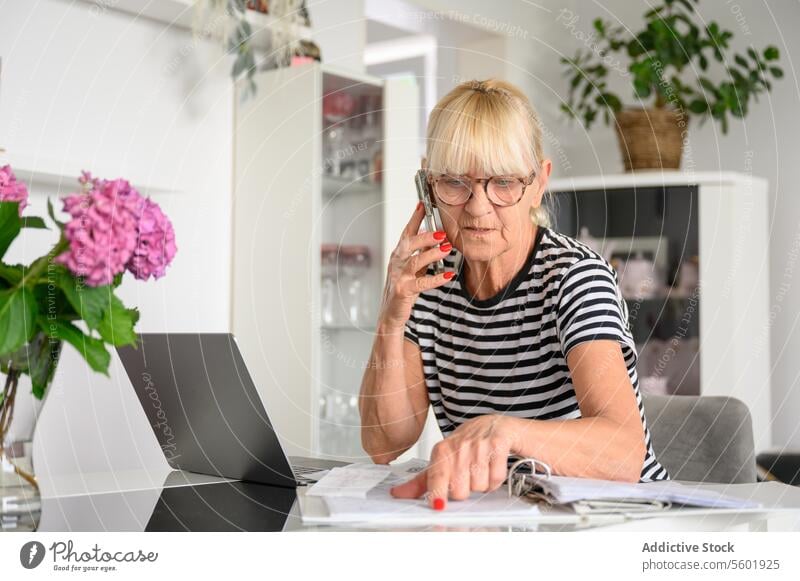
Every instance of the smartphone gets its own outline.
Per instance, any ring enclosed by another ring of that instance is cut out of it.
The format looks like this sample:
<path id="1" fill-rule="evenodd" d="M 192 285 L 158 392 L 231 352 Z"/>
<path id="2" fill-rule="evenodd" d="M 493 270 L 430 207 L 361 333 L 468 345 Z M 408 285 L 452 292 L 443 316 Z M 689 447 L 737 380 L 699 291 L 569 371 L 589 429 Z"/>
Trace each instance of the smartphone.
<path id="1" fill-rule="evenodd" d="M 435 200 L 428 183 L 426 171 L 421 169 L 415 175 L 415 183 L 419 200 L 423 203 L 425 214 L 425 225 L 428 232 L 444 231 L 441 220 L 438 207 L 435 204 Z M 445 270 L 443 258 L 433 263 L 435 274 L 442 274 Z"/>

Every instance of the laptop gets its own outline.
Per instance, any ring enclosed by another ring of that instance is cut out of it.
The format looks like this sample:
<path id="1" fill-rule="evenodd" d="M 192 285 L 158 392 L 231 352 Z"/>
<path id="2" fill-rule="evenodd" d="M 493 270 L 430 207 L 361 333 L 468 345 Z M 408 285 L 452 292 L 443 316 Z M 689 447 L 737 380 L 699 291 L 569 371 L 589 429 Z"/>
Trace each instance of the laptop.
<path id="1" fill-rule="evenodd" d="M 287 458 L 246 366 L 234 336 L 228 333 L 175 333 L 157 334 L 139 333 L 138 346 L 117 347 L 119 356 L 168 463 L 174 469 L 284 487 L 302 486 L 316 481 L 309 474 L 348 464 L 340 461 L 301 457 Z"/>

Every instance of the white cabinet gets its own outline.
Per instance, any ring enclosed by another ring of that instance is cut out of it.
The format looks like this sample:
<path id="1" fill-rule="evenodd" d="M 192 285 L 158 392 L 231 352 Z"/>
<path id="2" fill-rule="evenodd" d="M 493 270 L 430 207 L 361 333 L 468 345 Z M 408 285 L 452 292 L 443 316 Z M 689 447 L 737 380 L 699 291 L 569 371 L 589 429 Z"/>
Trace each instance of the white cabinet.
<path id="1" fill-rule="evenodd" d="M 641 354 L 637 368 L 643 389 L 675 394 L 734 396 L 747 404 L 752 413 L 756 452 L 771 447 L 770 367 L 769 332 L 775 309 L 770 310 L 767 201 L 767 181 L 744 174 L 730 173 L 644 172 L 551 181 L 556 229 L 570 236 L 587 235 L 600 252 L 613 259 L 628 305 L 634 336 Z"/>
<path id="2" fill-rule="evenodd" d="M 315 63 L 257 74 L 258 95 L 243 102 L 236 96 L 232 327 L 277 432 L 289 454 L 357 458 L 365 455 L 361 447 L 357 397 L 374 336 L 375 323 L 389 256 L 417 202 L 412 178 L 418 166 L 418 88 L 410 79 L 380 80 Z M 338 261 L 323 269 L 322 250 L 339 247 Z"/>

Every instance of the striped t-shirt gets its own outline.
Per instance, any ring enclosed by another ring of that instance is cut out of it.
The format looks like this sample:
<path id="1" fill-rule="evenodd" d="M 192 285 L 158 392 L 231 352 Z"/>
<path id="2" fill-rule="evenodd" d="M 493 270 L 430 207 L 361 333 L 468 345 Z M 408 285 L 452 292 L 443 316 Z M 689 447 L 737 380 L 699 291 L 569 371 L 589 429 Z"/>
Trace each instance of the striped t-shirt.
<path id="1" fill-rule="evenodd" d="M 627 306 L 619 290 L 615 271 L 604 258 L 580 242 L 539 225 L 533 247 L 524 265 L 507 286 L 492 297 L 482 300 L 470 296 L 463 282 L 462 256 L 455 248 L 445 260 L 447 270 L 456 270 L 457 276 L 443 286 L 421 293 L 415 303 L 405 329 L 405 337 L 420 347 L 427 390 L 439 427 L 445 437 L 467 419 L 488 414 L 502 414 L 531 419 L 572 419 L 582 417 L 565 357 L 571 348 L 585 341 L 609 339 L 620 342 L 643 425 L 647 452 L 642 467 L 640 482 L 669 479 L 668 474 L 655 457 L 645 417 L 636 370 L 637 351 L 629 326 Z"/>

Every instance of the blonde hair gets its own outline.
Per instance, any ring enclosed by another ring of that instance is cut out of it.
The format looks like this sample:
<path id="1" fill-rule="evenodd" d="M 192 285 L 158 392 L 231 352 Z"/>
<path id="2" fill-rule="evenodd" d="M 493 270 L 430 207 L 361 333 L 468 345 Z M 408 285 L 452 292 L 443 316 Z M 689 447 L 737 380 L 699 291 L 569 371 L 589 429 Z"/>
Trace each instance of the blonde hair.
<path id="1" fill-rule="evenodd" d="M 528 175 L 532 169 L 539 175 L 543 158 L 541 127 L 537 113 L 527 97 L 520 89 L 508 82 L 493 78 L 481 81 L 474 80 L 461 83 L 441 99 L 430 114 L 427 132 L 426 158 L 428 170 L 437 173 L 466 174 L 475 169 L 485 175 Z M 550 226 L 550 218 L 543 201 L 539 207 L 531 208 L 531 218 L 537 225 Z"/>

